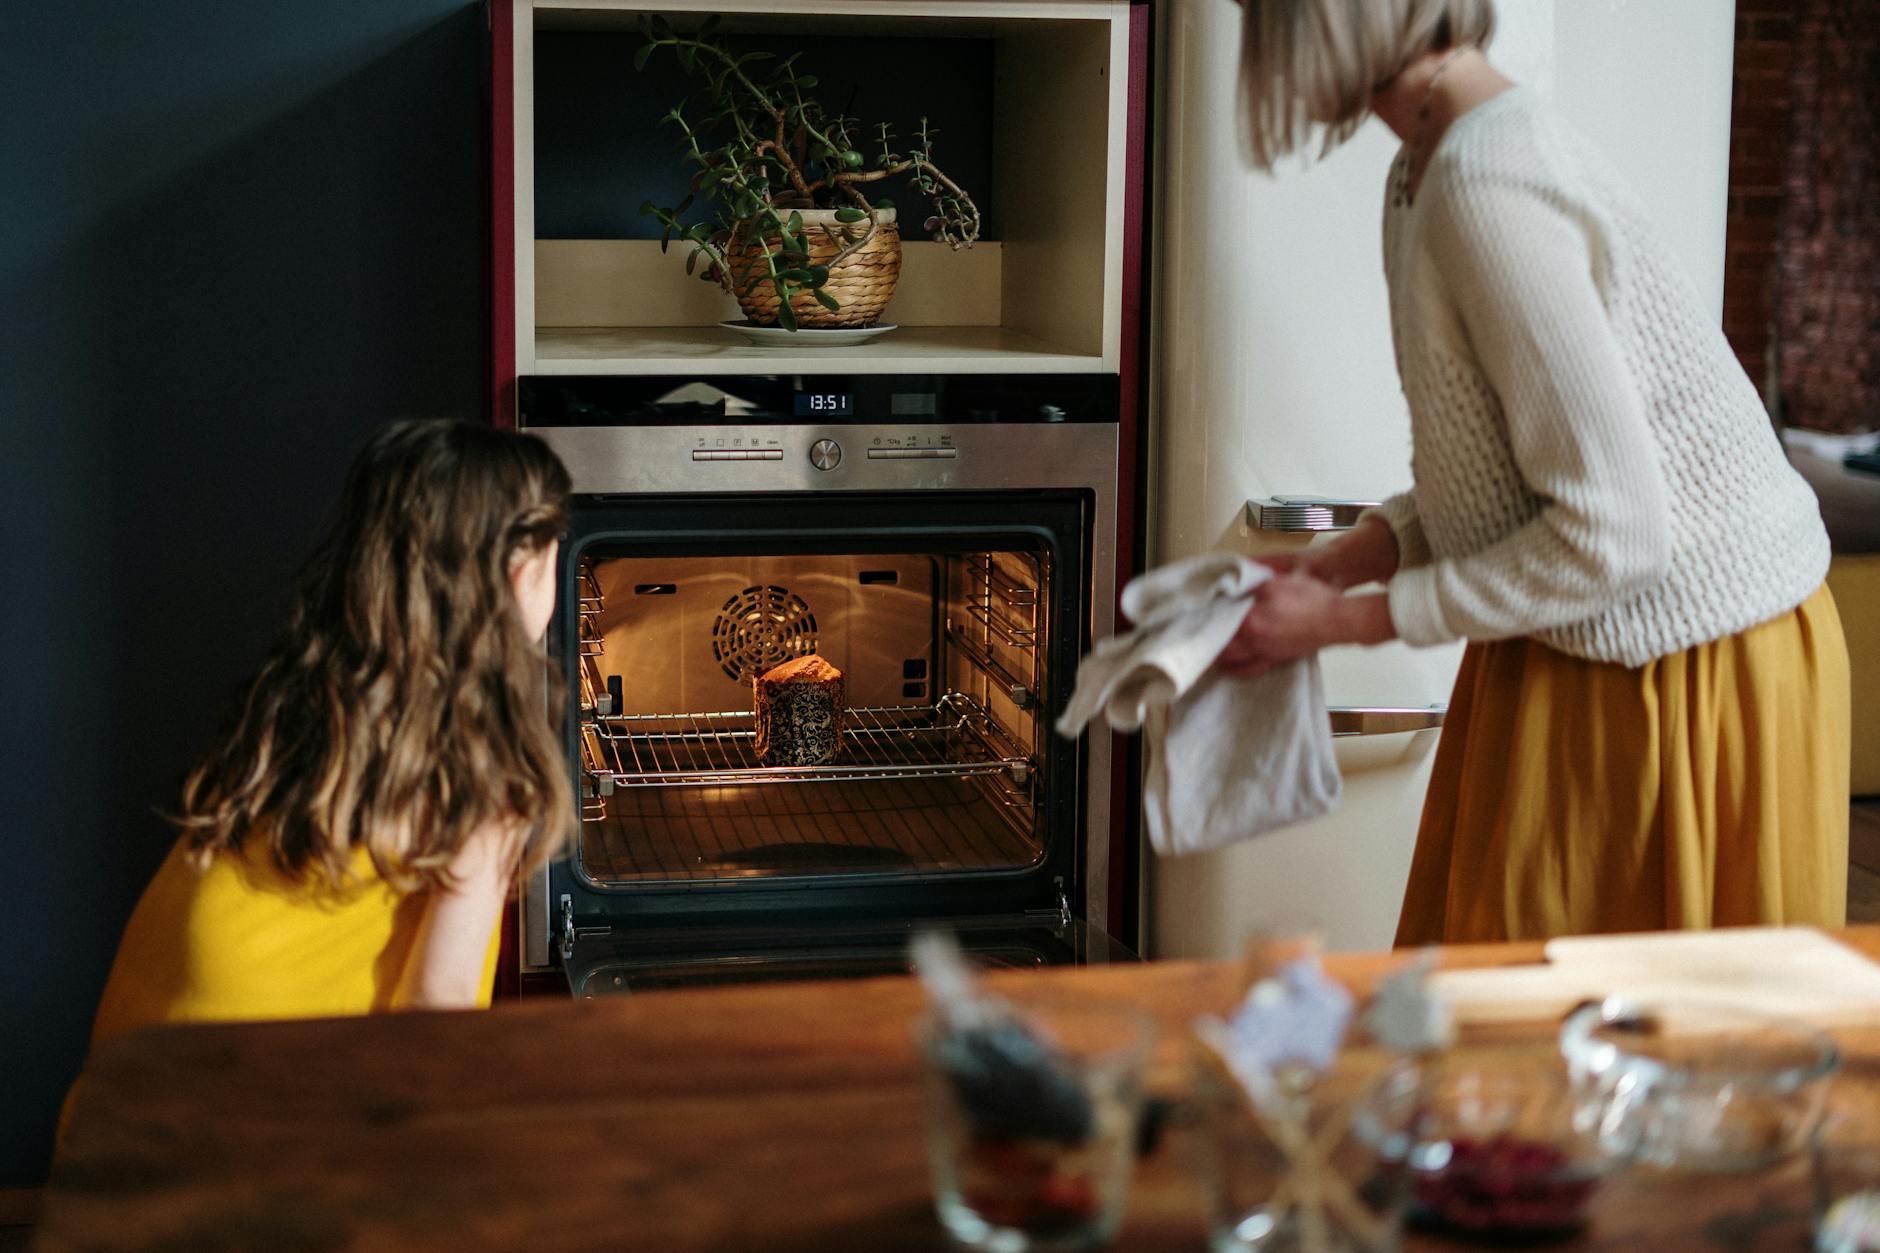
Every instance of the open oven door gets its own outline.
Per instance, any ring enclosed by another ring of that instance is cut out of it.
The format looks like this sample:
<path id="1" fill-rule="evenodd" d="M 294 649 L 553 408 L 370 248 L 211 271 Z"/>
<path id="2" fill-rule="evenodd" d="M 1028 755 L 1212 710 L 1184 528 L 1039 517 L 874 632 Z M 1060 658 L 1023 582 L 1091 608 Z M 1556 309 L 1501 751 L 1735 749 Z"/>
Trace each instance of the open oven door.
<path id="1" fill-rule="evenodd" d="M 1052 731 L 1089 635 L 1090 500 L 1077 491 L 583 498 L 563 557 L 563 613 L 556 629 L 569 690 L 568 746 L 583 804 L 580 845 L 545 877 L 555 956 L 576 995 L 754 980 L 877 975 L 906 971 L 907 940 L 919 926 L 948 926 L 987 964 L 1016 967 L 1127 959 L 1128 950 L 1081 919 L 1087 860 L 1089 749 Z M 775 768 L 755 756 L 752 678 L 778 663 L 813 651 L 843 671 L 846 688 L 842 753 L 823 766 Z"/>

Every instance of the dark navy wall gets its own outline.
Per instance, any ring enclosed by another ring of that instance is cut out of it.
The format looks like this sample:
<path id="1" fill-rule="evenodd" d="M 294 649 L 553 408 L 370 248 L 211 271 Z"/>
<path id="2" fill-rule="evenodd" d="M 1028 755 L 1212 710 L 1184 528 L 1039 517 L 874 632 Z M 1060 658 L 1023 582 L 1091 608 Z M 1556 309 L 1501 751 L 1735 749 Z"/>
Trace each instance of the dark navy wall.
<path id="1" fill-rule="evenodd" d="M 638 211 L 646 199 L 671 208 L 687 194 L 694 168 L 685 159 L 681 133 L 665 117 L 682 100 L 694 126 L 706 115 L 709 98 L 668 48 L 658 52 L 641 72 L 633 70 L 633 57 L 645 40 L 638 32 L 541 32 L 536 41 L 536 228 L 539 238 L 658 239 L 662 227 Z M 819 80 L 812 95 L 827 108 L 861 120 L 856 134 L 870 158 L 880 149 L 874 127 L 884 121 L 892 128 L 895 151 L 905 152 L 927 116 L 937 165 L 971 194 L 984 215 L 983 238 L 998 239 L 998 224 L 993 217 L 994 44 L 991 40 L 894 37 L 793 39 L 781 37 L 727 39 L 734 51 L 768 51 L 779 57 L 800 52 L 799 71 Z M 929 202 L 903 178 L 876 185 L 870 198 L 886 193 L 905 216 L 903 235 L 921 239 Z"/>
<path id="2" fill-rule="evenodd" d="M 170 840 L 157 816 L 237 680 L 255 664 L 281 610 L 289 577 L 327 520 L 345 463 L 370 427 L 399 414 L 481 415 L 486 353 L 482 150 L 483 16 L 460 0 L 194 0 L 182 5 L 63 0 L 6 6 L 7 73 L 0 79 L 0 767 L 0 1187 L 42 1178 L 57 1104 L 80 1062 L 93 1006 L 125 915 Z"/>

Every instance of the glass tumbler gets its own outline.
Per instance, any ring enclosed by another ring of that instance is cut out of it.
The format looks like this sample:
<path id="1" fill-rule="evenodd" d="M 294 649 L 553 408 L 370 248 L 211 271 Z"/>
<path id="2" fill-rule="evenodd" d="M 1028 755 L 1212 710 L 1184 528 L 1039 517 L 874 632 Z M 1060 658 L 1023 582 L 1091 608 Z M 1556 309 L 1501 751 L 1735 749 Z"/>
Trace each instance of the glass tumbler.
<path id="1" fill-rule="evenodd" d="M 1137 1010 L 1107 1001 L 1032 997 L 1014 1006 L 1011 1019 L 995 1029 L 1000 1058 L 1019 1065 L 977 1070 L 975 1057 L 962 1058 L 960 1041 L 928 1015 L 916 1027 L 926 1095 L 929 1154 L 939 1218 L 956 1246 L 998 1253 L 1062 1253 L 1099 1247 L 1113 1237 L 1124 1215 L 1133 1173 L 1145 1073 L 1155 1037 L 1154 1022 Z"/>
<path id="2" fill-rule="evenodd" d="M 1399 1245 L 1408 1199 L 1407 1159 L 1415 1144 L 1422 1114 L 1423 1075 L 1411 1062 L 1366 1069 L 1347 1063 L 1258 1107 L 1203 1049 L 1196 1049 L 1195 1090 L 1199 1117 L 1200 1170 L 1207 1206 L 1211 1248 L 1217 1253 L 1392 1253 Z"/>
<path id="3" fill-rule="evenodd" d="M 1880 1121 L 1874 1116 L 1880 1112 L 1870 1105 L 1858 1110 L 1858 1116 L 1831 1116 L 1811 1140 L 1814 1247 L 1817 1253 L 1880 1253 Z"/>

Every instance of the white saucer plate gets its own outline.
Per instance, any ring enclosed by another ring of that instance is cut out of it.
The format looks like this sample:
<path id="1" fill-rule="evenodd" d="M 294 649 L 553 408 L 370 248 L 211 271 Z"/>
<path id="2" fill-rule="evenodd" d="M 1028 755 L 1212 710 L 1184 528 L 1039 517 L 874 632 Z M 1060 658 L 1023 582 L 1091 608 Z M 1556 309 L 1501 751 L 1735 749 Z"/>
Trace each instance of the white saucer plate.
<path id="1" fill-rule="evenodd" d="M 795 331 L 778 326 L 761 326 L 742 319 L 724 321 L 719 324 L 736 332 L 755 344 L 768 347 L 784 346 L 793 348 L 830 347 L 848 347 L 868 342 L 898 328 L 893 324 L 883 324 L 862 328 L 805 328 Z"/>

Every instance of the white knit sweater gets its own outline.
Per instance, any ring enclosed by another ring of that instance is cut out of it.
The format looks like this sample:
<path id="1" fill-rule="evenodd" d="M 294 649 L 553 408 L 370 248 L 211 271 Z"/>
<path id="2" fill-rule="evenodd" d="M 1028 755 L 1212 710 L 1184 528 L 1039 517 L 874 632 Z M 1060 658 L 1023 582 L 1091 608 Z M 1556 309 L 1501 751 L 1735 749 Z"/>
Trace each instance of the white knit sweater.
<path id="1" fill-rule="evenodd" d="M 1414 488 L 1377 510 L 1398 537 L 1403 566 L 1387 587 L 1395 630 L 1411 644 L 1533 636 L 1569 654 L 1631 666 L 1771 620 L 1806 599 L 1824 579 L 1830 552 L 1815 497 L 1787 462 L 1758 396 L 1670 251 L 1611 168 L 1524 88 L 1514 88 L 1468 111 L 1445 131 L 1411 205 L 1385 209 L 1384 248 L 1399 369 L 1412 416 Z"/>

